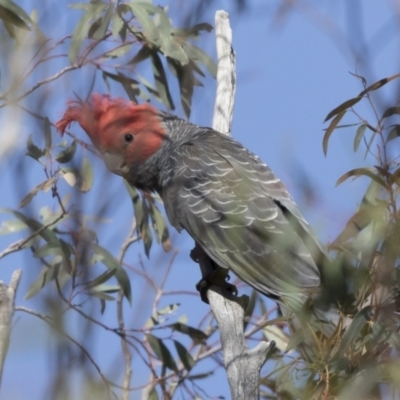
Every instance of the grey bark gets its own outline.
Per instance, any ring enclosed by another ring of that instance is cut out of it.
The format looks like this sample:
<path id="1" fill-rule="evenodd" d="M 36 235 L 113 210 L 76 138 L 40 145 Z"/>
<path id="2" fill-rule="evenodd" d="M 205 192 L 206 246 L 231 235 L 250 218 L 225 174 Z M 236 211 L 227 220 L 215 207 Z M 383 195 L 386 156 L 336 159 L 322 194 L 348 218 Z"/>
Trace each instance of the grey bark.
<path id="1" fill-rule="evenodd" d="M 0 281 L 0 386 L 3 374 L 4 366 L 5 359 L 8 351 L 10 338 L 12 318 L 14 312 L 15 298 L 16 293 L 19 282 L 22 274 L 22 270 L 16 270 L 12 275 L 9 286 L 7 286 L 4 282 Z"/>

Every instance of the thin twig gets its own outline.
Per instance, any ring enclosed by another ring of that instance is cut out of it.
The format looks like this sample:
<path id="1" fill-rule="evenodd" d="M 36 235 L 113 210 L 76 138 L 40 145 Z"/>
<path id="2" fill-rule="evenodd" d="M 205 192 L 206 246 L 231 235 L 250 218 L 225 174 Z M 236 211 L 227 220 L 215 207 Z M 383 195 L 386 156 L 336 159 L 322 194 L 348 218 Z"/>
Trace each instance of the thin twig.
<path id="1" fill-rule="evenodd" d="M 6 101 L 0 104 L 0 108 L 4 107 L 10 104 L 17 102 L 25 97 L 30 94 L 41 86 L 43 85 L 51 82 L 58 79 L 58 78 L 66 73 L 80 68 L 82 66 L 80 65 L 75 64 L 70 66 L 65 67 L 60 71 L 52 76 L 49 77 L 40 81 L 39 81 L 24 93 L 16 98 L 9 101 Z M 0 98 L 4 97 L 3 94 L 0 94 Z"/>
<path id="2" fill-rule="evenodd" d="M 116 385 L 109 381 L 103 374 L 99 366 L 92 357 L 88 350 L 72 337 L 64 331 L 58 330 L 58 332 L 64 336 L 70 341 L 76 345 L 89 360 L 98 373 L 104 383 L 109 390 L 109 385 L 116 386 Z M 21 311 L 32 315 L 46 322 L 49 326 L 53 327 L 53 322 L 51 317 L 42 314 L 38 312 L 28 308 L 20 306 L 15 307 L 15 311 Z M 115 393 L 111 391 L 115 398 L 118 399 Z"/>
<path id="3" fill-rule="evenodd" d="M 10 254 L 18 251 L 22 249 L 24 245 L 38 235 L 39 235 L 47 229 L 58 222 L 68 213 L 63 211 L 61 214 L 52 221 L 45 225 L 44 225 L 40 228 L 27 237 L 27 238 L 19 240 L 13 243 L 0 253 L 0 259 Z"/>

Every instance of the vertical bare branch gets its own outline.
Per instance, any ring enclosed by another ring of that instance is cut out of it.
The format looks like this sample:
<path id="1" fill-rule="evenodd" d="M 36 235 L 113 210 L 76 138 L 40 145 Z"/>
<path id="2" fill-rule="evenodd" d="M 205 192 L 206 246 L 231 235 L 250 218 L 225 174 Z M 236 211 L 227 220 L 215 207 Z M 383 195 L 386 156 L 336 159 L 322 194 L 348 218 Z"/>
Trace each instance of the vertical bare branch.
<path id="1" fill-rule="evenodd" d="M 225 290 L 219 287 L 211 286 L 207 293 L 208 300 L 219 327 L 224 363 L 230 387 L 232 399 L 236 400 L 240 399 L 257 400 L 259 396 L 259 376 L 261 368 L 267 359 L 274 346 L 273 342 L 261 342 L 253 349 L 248 349 L 244 333 L 244 312 L 248 303 L 247 295 L 239 298 L 230 296 Z M 228 14 L 224 11 L 216 11 L 216 36 L 218 60 L 217 91 L 213 123 L 213 128 L 221 132 L 229 133 L 233 117 L 233 111 L 236 79 L 235 70 L 235 55 L 231 45 L 232 39 L 232 32 L 230 27 Z M 199 263 L 203 272 L 210 267 L 205 257 L 199 259 Z"/>
<path id="2" fill-rule="evenodd" d="M 236 87 L 235 58 L 235 54 L 232 47 L 232 31 L 230 27 L 229 16 L 225 11 L 221 10 L 216 12 L 215 20 L 216 44 L 218 61 L 217 84 L 217 89 L 214 109 L 213 128 L 218 131 L 223 133 L 227 133 L 231 131 L 231 126 L 233 118 L 233 111 Z"/>
<path id="3" fill-rule="evenodd" d="M 22 273 L 22 270 L 17 270 L 13 272 L 9 286 L 8 286 L 0 280 L 0 385 L 3 372 L 4 364 L 8 349 L 9 345 L 11 328 L 12 318 L 14 312 L 15 296 Z"/>

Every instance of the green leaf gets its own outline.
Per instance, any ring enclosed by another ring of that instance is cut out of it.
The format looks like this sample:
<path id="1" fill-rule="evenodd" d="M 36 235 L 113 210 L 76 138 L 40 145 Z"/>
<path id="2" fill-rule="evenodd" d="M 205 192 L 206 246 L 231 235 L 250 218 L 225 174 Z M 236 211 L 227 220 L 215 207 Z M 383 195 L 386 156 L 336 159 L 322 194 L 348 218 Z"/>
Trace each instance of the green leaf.
<path id="1" fill-rule="evenodd" d="M 10 234 L 21 231 L 22 230 L 27 229 L 27 228 L 26 224 L 19 220 L 10 220 L 6 221 L 3 221 L 1 225 L 0 226 L 0 236 Z"/>
<path id="2" fill-rule="evenodd" d="M 53 241 L 57 241 L 59 240 L 52 230 L 48 228 L 44 229 L 44 225 L 37 221 L 33 219 L 27 218 L 26 216 L 19 212 L 10 209 L 4 208 L 0 208 L 0 213 L 9 213 L 13 215 L 24 223 L 25 223 L 27 227 L 31 229 L 35 232 L 40 230 L 39 234 L 45 241 L 49 242 Z"/>
<path id="3" fill-rule="evenodd" d="M 161 322 L 162 322 L 160 317 L 164 315 L 171 314 L 176 311 L 176 310 L 180 305 L 179 303 L 175 303 L 167 306 L 163 308 L 158 310 L 154 313 L 153 314 L 146 323 L 145 327 L 149 329 L 156 325 L 157 325 Z"/>
<path id="4" fill-rule="evenodd" d="M 140 82 L 153 97 L 159 101 L 162 102 L 160 98 L 159 94 L 155 87 L 148 81 L 143 77 L 138 74 L 137 73 L 137 77 Z"/>
<path id="5" fill-rule="evenodd" d="M 102 256 L 101 262 L 110 270 L 115 270 L 115 277 L 120 285 L 126 298 L 131 302 L 131 288 L 129 278 L 126 272 L 115 258 L 104 248 L 92 242 L 91 246 L 93 251 L 96 256 Z"/>
<path id="6" fill-rule="evenodd" d="M 171 370 L 176 371 L 177 371 L 177 367 L 175 361 L 167 347 L 164 344 L 161 339 L 158 338 L 150 334 L 146 334 L 146 337 L 149 344 L 155 354 L 165 367 Z"/>
<path id="7" fill-rule="evenodd" d="M 42 288 L 57 277 L 59 267 L 59 263 L 50 267 L 44 267 L 41 271 L 37 279 L 30 285 L 26 294 L 25 295 L 24 299 L 28 299 L 33 297 L 40 292 Z"/>
<path id="8" fill-rule="evenodd" d="M 346 352 L 359 336 L 361 331 L 370 319 L 371 314 L 372 310 L 371 306 L 366 306 L 360 311 L 356 314 L 352 321 L 350 325 L 347 329 L 341 341 L 338 349 L 334 357 L 336 359 L 341 356 Z"/>
<path id="9" fill-rule="evenodd" d="M 113 4 L 110 4 L 105 14 L 101 19 L 101 23 L 95 31 L 93 35 L 94 40 L 95 39 L 100 40 L 106 35 L 107 31 L 109 25 L 114 11 L 114 7 Z"/>
<path id="10" fill-rule="evenodd" d="M 62 255 L 63 253 L 60 243 L 56 241 L 52 241 L 54 242 L 47 243 L 40 247 L 36 249 L 34 253 L 34 257 L 39 258 L 43 258 L 52 255 Z"/>
<path id="11" fill-rule="evenodd" d="M 32 135 L 29 135 L 27 142 L 27 148 L 28 152 L 25 154 L 36 160 L 38 160 L 43 156 L 45 155 L 45 151 L 39 148 L 34 144 L 32 139 Z"/>
<path id="12" fill-rule="evenodd" d="M 158 243 L 162 242 L 163 249 L 167 252 L 171 250 L 171 241 L 170 243 L 168 228 L 164 217 L 155 205 L 152 205 L 150 209 L 150 214 Z"/>
<path id="13" fill-rule="evenodd" d="M 174 341 L 175 347 L 182 363 L 188 372 L 189 371 L 190 371 L 195 364 L 195 362 L 192 356 L 191 355 L 183 345 L 179 342 L 175 340 Z"/>
<path id="14" fill-rule="evenodd" d="M 79 171 L 74 168 L 63 167 L 60 171 L 60 174 L 65 181 L 72 187 L 74 187 L 76 183 L 79 178 Z"/>
<path id="15" fill-rule="evenodd" d="M 54 185 L 57 179 L 54 177 L 52 177 L 41 183 L 34 188 L 23 198 L 19 204 L 18 208 L 22 208 L 24 207 L 31 202 L 31 201 L 37 194 L 40 191 L 46 192 L 47 191 Z"/>
<path id="16" fill-rule="evenodd" d="M 364 135 L 367 125 L 366 124 L 362 124 L 358 127 L 354 141 L 354 152 L 358 151 L 359 145 Z"/>
<path id="17" fill-rule="evenodd" d="M 346 180 L 350 177 L 355 176 L 355 177 L 362 176 L 367 176 L 372 179 L 376 182 L 380 184 L 382 187 L 387 188 L 387 186 L 383 179 L 374 173 L 376 170 L 372 168 L 357 168 L 347 172 L 344 174 L 337 180 L 336 185 L 337 186 Z"/>
<path id="18" fill-rule="evenodd" d="M 385 118 L 389 117 L 395 114 L 400 114 L 400 107 L 390 107 L 384 112 L 381 118 L 381 121 Z"/>
<path id="19" fill-rule="evenodd" d="M 48 118 L 46 117 L 44 120 L 44 130 L 45 146 L 45 150 L 50 153 L 52 145 L 52 144 L 51 124 Z"/>
<path id="20" fill-rule="evenodd" d="M 173 303 L 156 311 L 156 312 L 158 316 L 170 314 L 174 313 L 179 307 L 180 305 L 180 303 Z"/>
<path id="21" fill-rule="evenodd" d="M 88 292 L 89 296 L 90 295 L 104 301 L 115 301 L 115 297 L 112 296 L 100 290 L 101 291 L 97 291 L 95 287 Z M 104 310 L 102 307 L 102 312 L 103 314 Z"/>
<path id="22" fill-rule="evenodd" d="M 338 114 L 335 117 L 331 122 L 324 135 L 323 142 L 323 149 L 325 156 L 327 153 L 329 139 L 332 133 L 340 121 L 343 117 L 345 115 L 346 111 L 343 111 Z"/>
<path id="23" fill-rule="evenodd" d="M 176 322 L 167 326 L 171 328 L 171 329 L 187 335 L 197 344 L 201 344 L 205 342 L 208 337 L 204 332 L 198 329 L 189 326 L 180 322 Z"/>
<path id="24" fill-rule="evenodd" d="M 0 4 L 0 18 L 3 22 L 5 24 L 11 24 L 19 28 L 26 30 L 30 30 L 29 26 L 25 23 L 25 21 L 12 11 L 6 8 Z"/>
<path id="25" fill-rule="evenodd" d="M 363 97 L 359 96 L 358 97 L 350 99 L 341 104 L 337 107 L 328 113 L 328 114 L 324 121 L 325 122 L 327 121 L 336 115 L 340 113 L 341 113 L 354 105 L 359 102 L 362 98 Z"/>
<path id="26" fill-rule="evenodd" d="M 163 8 L 157 7 L 158 18 L 160 22 L 159 26 L 160 32 L 160 36 L 161 44 L 160 48 L 165 57 L 177 60 L 180 64 L 185 65 L 189 62 L 189 59 L 182 47 L 182 39 L 172 35 L 172 27 L 169 19 Z"/>
<path id="27" fill-rule="evenodd" d="M 393 125 L 392 129 L 389 132 L 387 137 L 386 142 L 387 143 L 392 140 L 400 136 L 400 125 L 396 125 L 398 124 L 394 125 Z"/>
<path id="28" fill-rule="evenodd" d="M 372 91 L 376 90 L 380 88 L 389 82 L 399 77 L 400 77 L 400 74 L 395 74 L 395 75 L 385 78 L 382 79 L 372 84 L 362 91 L 359 95 L 359 97 L 363 96 L 368 93 Z"/>
<path id="29" fill-rule="evenodd" d="M 175 108 L 169 89 L 167 79 L 163 65 L 161 59 L 156 51 L 152 51 L 151 55 L 153 71 L 156 87 L 161 100 L 169 109 L 174 110 Z"/>
<path id="30" fill-rule="evenodd" d="M 130 185 L 126 180 L 124 180 L 125 186 L 132 201 L 134 209 L 135 217 L 138 228 L 139 229 L 141 228 L 140 227 L 143 223 L 144 218 L 144 214 L 142 206 L 142 201 L 141 203 L 140 198 L 138 190 Z"/>
<path id="31" fill-rule="evenodd" d="M 11 23 L 14 25 L 20 28 L 22 28 L 28 30 L 30 28 L 26 25 L 33 22 L 32 21 L 28 14 L 19 6 L 14 2 L 10 0 L 0 0 L 0 6 L 2 6 L 2 8 L 7 10 L 20 20 L 23 20 L 21 25 L 20 22 L 16 23 L 16 19 L 12 21 L 8 19 L 3 21 Z M 8 16 L 10 15 L 9 13 Z"/>
<path id="32" fill-rule="evenodd" d="M 182 107 L 184 111 L 187 118 L 190 118 L 192 97 L 193 97 L 195 80 L 193 70 L 193 60 L 187 65 L 182 66 L 176 61 L 171 59 L 167 59 L 168 63 L 170 69 L 177 78 L 179 83 L 180 92 L 181 100 Z"/>
<path id="33" fill-rule="evenodd" d="M 144 250 L 147 257 L 149 258 L 153 240 L 152 235 L 149 228 L 148 224 L 144 224 L 142 227 L 141 231 L 141 235 L 144 245 Z"/>
<path id="34" fill-rule="evenodd" d="M 89 191 L 91 188 L 93 184 L 94 177 L 93 170 L 92 166 L 88 158 L 86 156 L 83 158 L 83 162 L 81 172 L 81 176 L 82 180 L 79 187 L 79 190 L 85 193 Z"/>
<path id="35" fill-rule="evenodd" d="M 145 34 L 146 40 L 154 44 L 159 44 L 159 33 L 157 28 L 154 22 L 148 13 L 146 9 L 148 5 L 142 2 L 136 2 L 131 1 L 129 5 L 133 13 L 138 21 L 141 25 Z"/>
<path id="36" fill-rule="evenodd" d="M 185 38 L 195 37 L 199 36 L 200 32 L 203 31 L 211 32 L 213 29 L 212 25 L 211 25 L 207 23 L 200 23 L 195 25 L 191 28 L 187 29 L 173 28 L 172 32 L 175 36 L 179 36 Z"/>
<path id="37" fill-rule="evenodd" d="M 118 39 L 117 38 L 124 24 L 124 20 L 121 17 L 118 12 L 112 16 L 111 25 L 111 31 L 114 39 Z"/>
<path id="38" fill-rule="evenodd" d="M 184 44 L 183 42 L 183 47 L 186 53 L 191 60 L 201 62 L 206 68 L 213 77 L 216 78 L 217 72 L 217 65 L 214 61 L 208 54 L 198 47 L 193 45 L 186 42 Z"/>
<path id="39" fill-rule="evenodd" d="M 128 62 L 128 64 L 137 64 L 149 58 L 151 54 L 151 51 L 149 47 L 145 45 L 143 45 L 139 51 L 136 54 L 131 61 Z"/>
<path id="40" fill-rule="evenodd" d="M 210 372 L 201 373 L 188 376 L 187 380 L 188 379 L 191 380 L 198 380 L 208 378 L 208 377 L 213 375 L 215 373 L 212 371 L 208 371 Z"/>
<path id="41" fill-rule="evenodd" d="M 74 63 L 79 53 L 82 43 L 88 32 L 90 27 L 90 23 L 98 18 L 103 11 L 107 5 L 103 3 L 99 3 L 95 4 L 92 3 L 88 5 L 85 5 L 86 11 L 81 18 L 75 28 L 71 38 L 71 43 L 69 48 L 68 55 L 71 64 Z"/>
<path id="42" fill-rule="evenodd" d="M 131 100 L 135 101 L 136 103 L 136 96 L 138 92 L 138 88 L 139 82 L 121 73 L 115 74 L 103 71 L 103 78 L 105 81 L 109 78 L 120 83 L 123 87 L 129 96 Z M 110 89 L 108 83 L 106 82 L 106 83 L 109 89 Z"/>
<path id="43" fill-rule="evenodd" d="M 167 57 L 168 57 L 177 61 L 182 65 L 184 65 L 188 64 L 189 60 L 189 58 L 183 49 L 182 46 L 175 38 L 171 37 L 162 37 L 162 41 L 161 50 L 166 58 Z"/>
<path id="44" fill-rule="evenodd" d="M 153 386 L 149 392 L 147 400 L 159 400 L 159 397 L 157 392 L 154 386 Z"/>
<path id="45" fill-rule="evenodd" d="M 113 268 L 106 271 L 97 277 L 93 280 L 89 282 L 84 286 L 87 288 L 91 288 L 98 287 L 115 275 L 117 269 Z"/>
<path id="46" fill-rule="evenodd" d="M 75 139 L 74 139 L 70 146 L 69 145 L 66 149 L 59 152 L 55 158 L 56 161 L 60 163 L 66 163 L 72 160 L 75 154 L 77 147 L 77 143 Z"/>
<path id="47" fill-rule="evenodd" d="M 111 58 L 117 58 L 122 56 L 129 52 L 133 45 L 128 43 L 114 49 L 106 53 L 105 56 Z"/>

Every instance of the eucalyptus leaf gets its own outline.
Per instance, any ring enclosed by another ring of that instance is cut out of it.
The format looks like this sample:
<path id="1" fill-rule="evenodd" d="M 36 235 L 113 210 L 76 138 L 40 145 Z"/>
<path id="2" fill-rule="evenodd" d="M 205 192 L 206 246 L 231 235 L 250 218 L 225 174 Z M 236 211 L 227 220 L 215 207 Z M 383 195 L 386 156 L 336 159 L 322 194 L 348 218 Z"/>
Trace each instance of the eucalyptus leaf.
<path id="1" fill-rule="evenodd" d="M 331 122 L 324 135 L 323 142 L 323 150 L 325 155 L 327 154 L 328 144 L 331 135 L 334 130 L 340 121 L 343 117 L 345 115 L 346 111 L 340 111 Z"/>
<path id="2" fill-rule="evenodd" d="M 29 228 L 36 232 L 41 232 L 37 233 L 47 242 L 56 241 L 60 240 L 50 228 L 45 228 L 43 224 L 31 218 L 26 217 L 25 215 L 19 212 L 10 209 L 4 208 L 0 208 L 0 213 L 8 213 L 13 215 L 25 224 Z"/>
<path id="3" fill-rule="evenodd" d="M 160 57 L 156 51 L 153 51 L 151 54 L 152 64 L 154 77 L 157 90 L 161 100 L 169 109 L 174 110 L 175 108 L 169 88 L 166 74 Z"/>
<path id="4" fill-rule="evenodd" d="M 189 371 L 190 371 L 195 364 L 195 362 L 192 356 L 191 355 L 183 345 L 179 342 L 175 340 L 174 341 L 175 347 L 177 351 L 179 357 L 182 363 L 188 372 Z"/>
<path id="5" fill-rule="evenodd" d="M 362 124 L 358 127 L 354 141 L 354 152 L 356 152 L 358 150 L 360 142 L 364 136 L 365 131 L 367 127 L 367 125 L 366 124 Z"/>
<path id="6" fill-rule="evenodd" d="M 20 202 L 18 207 L 21 208 L 25 207 L 26 205 L 30 203 L 33 198 L 41 191 L 45 192 L 49 190 L 55 183 L 57 179 L 53 177 L 46 180 L 38 185 L 29 192 Z"/>
<path id="7" fill-rule="evenodd" d="M 88 33 L 90 27 L 90 23 L 98 18 L 101 14 L 107 5 L 103 3 L 92 3 L 85 6 L 86 10 L 76 26 L 72 35 L 68 55 L 71 64 L 74 63 L 79 53 L 82 43 L 84 39 Z"/>
<path id="8" fill-rule="evenodd" d="M 0 226 L 0 236 L 15 233 L 28 228 L 27 227 L 26 224 L 19 220 L 6 220 L 8 221 L 3 221 L 1 225 Z"/>
<path id="9" fill-rule="evenodd" d="M 359 336 L 361 331 L 367 323 L 370 318 L 372 310 L 371 306 L 367 306 L 357 313 L 353 319 L 350 325 L 347 329 L 345 333 L 335 354 L 335 359 L 341 356 L 346 352 Z"/>
<path id="10" fill-rule="evenodd" d="M 87 156 L 83 157 L 83 162 L 81 170 L 81 179 L 82 179 L 79 186 L 79 190 L 85 193 L 89 191 L 92 187 L 94 178 L 93 169 L 92 165 Z"/>
<path id="11" fill-rule="evenodd" d="M 380 184 L 383 188 L 387 188 L 387 185 L 380 176 L 376 175 L 376 170 L 371 168 L 357 168 L 347 172 L 344 174 L 337 180 L 336 185 L 337 186 L 344 182 L 346 180 L 351 177 L 366 176 L 367 176 L 375 181 Z"/>
<path id="12" fill-rule="evenodd" d="M 45 148 L 46 152 L 50 152 L 51 151 L 52 143 L 51 124 L 48 118 L 46 117 L 44 120 L 44 132 L 45 144 Z"/>
<path id="13" fill-rule="evenodd" d="M 28 152 L 25 154 L 36 160 L 38 160 L 45 155 L 45 151 L 41 149 L 34 144 L 32 139 L 32 135 L 29 135 L 27 142 L 27 148 Z"/>
<path id="14" fill-rule="evenodd" d="M 201 344 L 205 342 L 208 337 L 208 335 L 202 331 L 200 330 L 179 322 L 178 322 L 168 325 L 171 329 L 187 335 L 197 344 Z"/>
<path id="15" fill-rule="evenodd" d="M 114 12 L 114 5 L 110 4 L 107 10 L 104 15 L 101 19 L 101 22 L 99 26 L 96 30 L 93 35 L 93 38 L 99 40 L 103 38 L 106 34 L 112 17 Z"/>
<path id="16" fill-rule="evenodd" d="M 27 293 L 25 294 L 24 299 L 28 299 L 33 297 L 39 293 L 43 287 L 53 280 L 57 277 L 59 265 L 53 265 L 55 266 L 47 267 L 47 266 L 43 268 L 34 282 L 32 282 L 28 289 Z"/>
<path id="17" fill-rule="evenodd" d="M 353 98 L 346 101 L 341 104 L 330 112 L 328 114 L 324 121 L 325 122 L 327 121 L 338 114 L 339 114 L 345 111 L 357 103 L 362 99 L 362 96 L 358 96 L 358 97 Z"/>
<path id="18" fill-rule="evenodd" d="M 13 24 L 18 27 L 26 30 L 30 30 L 28 24 L 32 23 L 32 21 L 28 14 L 18 5 L 14 2 L 10 0 L 0 0 L 0 5 L 2 9 L 8 11 L 6 19 L 2 18 L 4 22 Z M 9 16 L 13 15 L 13 17 Z M 9 19 L 12 18 L 12 20 Z"/>
<path id="19" fill-rule="evenodd" d="M 400 114 L 400 107 L 398 106 L 394 107 L 390 107 L 384 111 L 383 116 L 382 114 L 381 120 L 382 120 L 396 114 Z"/>
<path id="20" fill-rule="evenodd" d="M 94 254 L 98 256 L 102 256 L 101 262 L 109 269 L 113 271 L 115 270 L 115 277 L 120 285 L 123 291 L 125 297 L 131 302 L 131 288 L 129 278 L 126 272 L 115 258 L 104 248 L 92 242 L 91 246 Z"/>
<path id="21" fill-rule="evenodd" d="M 154 44 L 159 44 L 159 38 L 160 38 L 158 30 L 154 22 L 149 14 L 146 9 L 146 3 L 142 2 L 137 2 L 131 1 L 129 5 L 134 15 L 141 25 L 145 34 L 147 40 Z"/>
<path id="22" fill-rule="evenodd" d="M 175 361 L 170 352 L 161 339 L 156 337 L 151 334 L 147 334 L 146 337 L 149 344 L 153 351 L 157 357 L 163 364 L 167 368 L 174 371 L 177 371 L 177 367 Z"/>
<path id="23" fill-rule="evenodd" d="M 217 65 L 215 62 L 208 54 L 198 47 L 189 43 L 185 42 L 183 45 L 184 50 L 190 59 L 196 61 L 201 62 L 206 68 L 213 77 L 216 78 L 217 72 Z"/>
<path id="24" fill-rule="evenodd" d="M 74 139 L 70 146 L 69 145 L 66 149 L 59 152 L 55 158 L 56 161 L 60 163 L 66 163 L 72 160 L 75 154 L 77 147 L 77 143 L 75 139 Z"/>
<path id="25" fill-rule="evenodd" d="M 164 217 L 156 206 L 153 204 L 150 210 L 150 214 L 152 219 L 153 225 L 156 235 L 157 241 L 163 245 L 163 249 L 167 252 L 171 250 L 171 244 L 169 238 L 169 233 L 168 229 L 167 224 Z"/>
<path id="26" fill-rule="evenodd" d="M 387 137 L 386 142 L 388 142 L 398 137 L 400 137 L 400 125 L 396 125 L 398 124 L 394 125 L 393 125 L 392 129 L 389 132 Z"/>
<path id="27" fill-rule="evenodd" d="M 369 86 L 360 93 L 359 96 L 364 96 L 364 95 L 369 93 L 370 92 L 378 89 L 385 85 L 389 82 L 395 79 L 400 77 L 400 74 L 395 74 L 395 75 L 385 78 L 382 79 Z"/>

